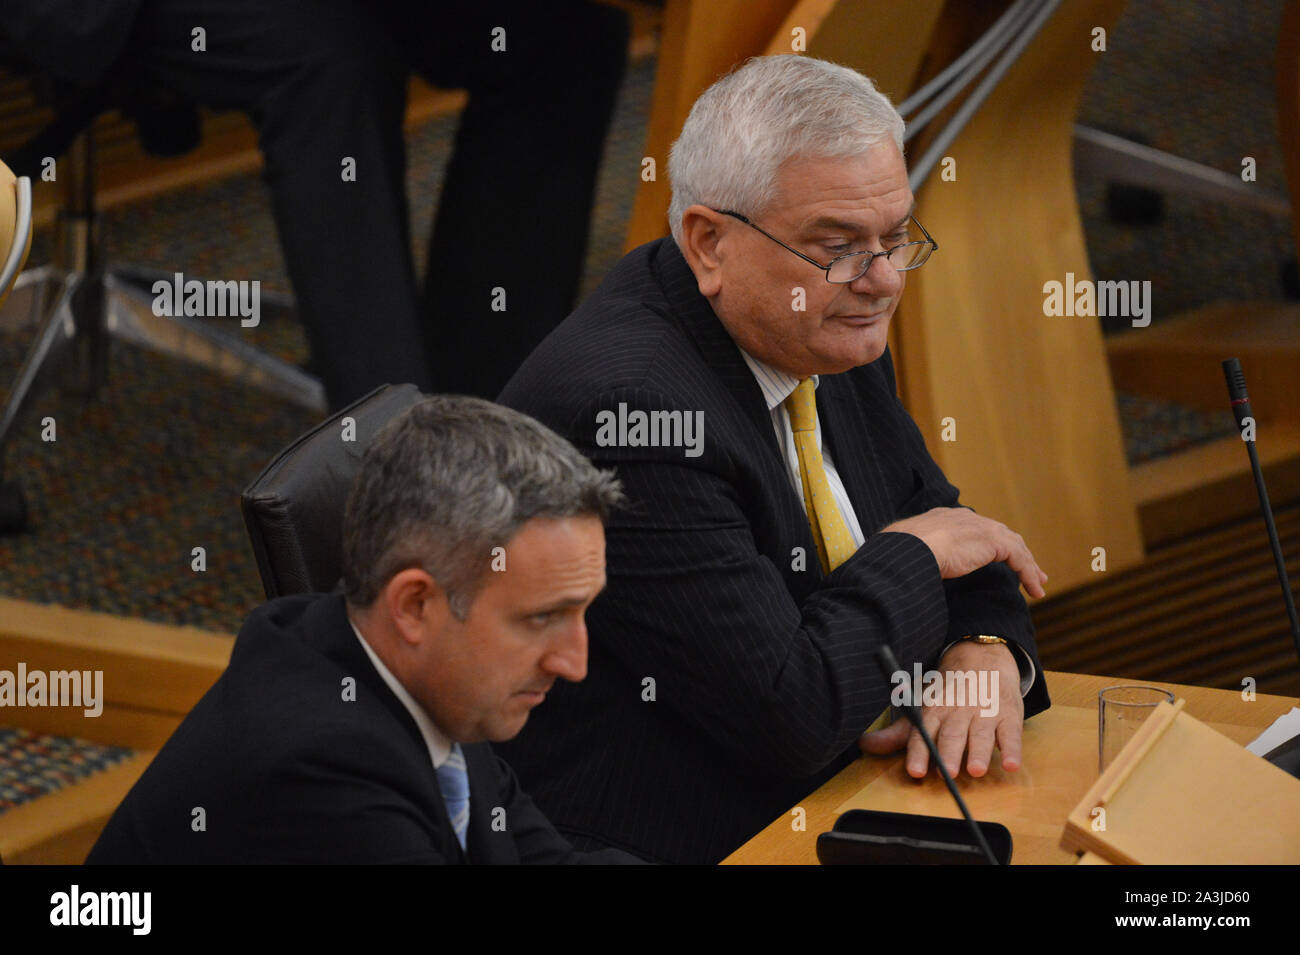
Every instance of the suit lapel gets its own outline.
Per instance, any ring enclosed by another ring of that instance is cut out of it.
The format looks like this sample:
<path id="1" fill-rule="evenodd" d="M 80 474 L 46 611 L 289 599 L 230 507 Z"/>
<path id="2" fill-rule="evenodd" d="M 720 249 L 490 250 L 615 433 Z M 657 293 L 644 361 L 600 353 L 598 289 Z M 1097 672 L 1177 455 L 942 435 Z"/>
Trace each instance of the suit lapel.
<path id="1" fill-rule="evenodd" d="M 306 631 L 319 641 L 318 648 L 357 680 L 357 694 L 368 693 L 385 707 L 415 744 L 422 758 L 416 761 L 423 766 L 427 766 L 438 833 L 444 836 L 440 848 L 446 858 L 455 860 L 463 864 L 466 860 L 457 840 L 438 785 L 436 772 L 428 755 L 428 747 L 414 720 L 400 700 L 393 694 L 368 658 L 348 620 L 343 596 L 335 592 L 319 600 L 308 612 L 304 620 Z M 473 803 L 473 790 L 471 781 L 471 807 Z"/>
<path id="2" fill-rule="evenodd" d="M 509 837 L 509 820 L 502 818 L 500 822 L 508 828 L 493 829 L 496 811 L 505 812 L 505 807 L 496 805 L 499 799 L 498 774 L 495 763 L 496 757 L 489 744 L 475 744 L 461 744 L 466 762 L 470 788 L 470 816 L 466 839 L 469 857 L 473 864 L 515 864 L 520 861 L 513 838 Z"/>

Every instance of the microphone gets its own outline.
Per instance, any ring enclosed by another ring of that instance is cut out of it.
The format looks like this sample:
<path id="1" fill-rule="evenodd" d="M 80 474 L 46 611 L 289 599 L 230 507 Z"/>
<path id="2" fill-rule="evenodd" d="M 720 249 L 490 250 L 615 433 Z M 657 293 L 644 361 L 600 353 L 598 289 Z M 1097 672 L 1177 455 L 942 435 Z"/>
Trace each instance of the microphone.
<path id="1" fill-rule="evenodd" d="M 908 692 L 907 701 L 903 708 L 909 720 L 918 731 L 925 742 L 932 762 L 938 769 L 950 793 L 956 802 L 988 864 L 996 866 L 1000 864 L 990 847 L 981 828 L 972 816 L 942 760 L 933 739 L 923 726 L 919 710 L 914 701 L 914 694 Z M 883 642 L 876 654 L 876 659 L 886 678 L 887 683 L 893 683 L 893 674 L 901 672 L 906 673 L 899 664 L 888 642 Z"/>
<path id="2" fill-rule="evenodd" d="M 1279 579 L 1282 589 L 1291 629 L 1291 633 L 1298 655 L 1300 655 L 1300 626 L 1275 523 L 1256 449 L 1254 437 L 1245 441 Z M 1233 411 L 1239 428 L 1244 428 L 1246 417 L 1254 421 L 1243 372 L 1240 361 L 1234 357 L 1221 361 Z"/>
<path id="3" fill-rule="evenodd" d="M 1233 411 L 1239 428 L 1244 427 L 1244 418 L 1253 416 L 1247 391 L 1243 370 L 1239 360 L 1235 357 L 1223 360 L 1222 365 Z"/>

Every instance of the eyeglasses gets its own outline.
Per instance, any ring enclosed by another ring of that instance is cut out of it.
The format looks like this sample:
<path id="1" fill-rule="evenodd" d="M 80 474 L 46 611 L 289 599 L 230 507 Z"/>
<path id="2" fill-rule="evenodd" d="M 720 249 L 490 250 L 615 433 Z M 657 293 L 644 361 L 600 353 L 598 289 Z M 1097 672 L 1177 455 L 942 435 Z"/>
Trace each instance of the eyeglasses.
<path id="1" fill-rule="evenodd" d="M 901 272 L 916 269 L 925 263 L 938 246 L 926 230 L 913 216 L 909 215 L 909 220 L 916 225 L 924 236 L 923 240 L 910 241 L 879 252 L 864 251 L 847 253 L 836 257 L 829 264 L 824 265 L 788 245 L 755 224 L 742 214 L 729 210 L 712 210 L 741 221 L 805 261 L 826 273 L 827 281 L 834 284 L 847 284 L 855 281 L 867 272 L 875 258 L 885 257 L 896 270 Z"/>

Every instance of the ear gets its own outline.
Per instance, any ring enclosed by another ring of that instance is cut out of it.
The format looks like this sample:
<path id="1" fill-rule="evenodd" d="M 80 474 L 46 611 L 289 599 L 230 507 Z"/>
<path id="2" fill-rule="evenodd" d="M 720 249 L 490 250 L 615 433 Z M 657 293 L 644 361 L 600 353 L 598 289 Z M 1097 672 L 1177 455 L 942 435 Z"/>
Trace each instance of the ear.
<path id="1" fill-rule="evenodd" d="M 697 204 L 688 207 L 683 213 L 681 224 L 681 243 L 683 255 L 696 277 L 700 293 L 707 298 L 715 296 L 721 291 L 721 266 L 723 258 L 723 250 L 719 248 L 726 226 L 733 220 L 702 205 Z"/>
<path id="2" fill-rule="evenodd" d="M 394 575 L 383 588 L 378 601 L 387 609 L 390 620 L 404 643 L 414 646 L 420 644 L 431 635 L 439 633 L 452 617 L 447 595 L 430 574 L 420 568 L 407 568 Z"/>

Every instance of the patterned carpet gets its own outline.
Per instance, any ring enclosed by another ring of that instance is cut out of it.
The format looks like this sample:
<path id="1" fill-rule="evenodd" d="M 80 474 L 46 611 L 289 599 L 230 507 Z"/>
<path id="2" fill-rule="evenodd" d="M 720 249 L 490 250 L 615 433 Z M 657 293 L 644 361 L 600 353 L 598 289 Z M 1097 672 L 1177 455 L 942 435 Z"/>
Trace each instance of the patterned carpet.
<path id="1" fill-rule="evenodd" d="M 27 490 L 33 531 L 0 539 L 0 594 L 231 633 L 263 596 L 236 502 L 239 492 L 283 445 L 314 423 L 307 414 L 210 374 L 128 346 L 113 348 L 110 387 L 92 403 L 47 391 L 36 403 L 5 465 Z M 1081 122 L 1140 134 L 1153 145 L 1234 171 L 1244 154 L 1257 157 L 1261 186 L 1284 192 L 1273 114 L 1272 59 L 1281 0 L 1187 4 L 1154 0 L 1129 6 L 1087 91 Z M 1295 253 L 1284 221 L 1178 199 L 1167 200 L 1164 223 L 1142 228 L 1112 224 L 1105 216 L 1103 183 L 1081 179 L 1078 185 L 1092 259 L 1098 278 L 1152 278 L 1156 319 L 1218 299 L 1281 298 L 1276 264 Z M 130 205 L 104 217 L 107 258 L 191 274 L 261 278 L 265 292 L 289 292 L 266 194 L 256 176 L 241 176 Z M 627 182 L 639 167 L 654 75 L 653 58 L 632 64 L 619 102 L 599 184 L 584 286 L 589 291 L 619 257 L 633 193 Z M 1231 419 L 1124 396 L 1119 401 L 1130 459 L 1135 461 L 1231 430 Z M 409 187 L 416 261 L 420 262 L 456 120 L 432 120 L 410 137 Z M 251 340 L 295 362 L 306 360 L 305 344 L 295 323 L 264 321 Z M 11 383 L 31 335 L 0 335 L 0 383 Z M 37 423 L 47 415 L 57 421 L 57 442 L 41 442 Z M 31 262 L 48 260 L 48 236 L 38 236 Z M 206 571 L 192 570 L 193 548 L 205 548 Z"/>
<path id="2" fill-rule="evenodd" d="M 133 751 L 126 748 L 100 745 L 76 738 L 48 736 L 17 728 L 0 728 L 0 813 L 73 784 L 97 772 L 118 764 L 132 755 Z"/>

